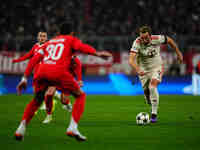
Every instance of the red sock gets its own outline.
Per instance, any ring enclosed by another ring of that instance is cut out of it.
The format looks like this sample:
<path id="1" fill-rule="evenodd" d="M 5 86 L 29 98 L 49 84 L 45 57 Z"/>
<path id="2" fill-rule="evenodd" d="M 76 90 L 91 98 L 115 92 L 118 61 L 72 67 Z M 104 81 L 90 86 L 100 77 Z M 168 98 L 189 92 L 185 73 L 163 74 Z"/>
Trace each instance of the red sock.
<path id="1" fill-rule="evenodd" d="M 78 97 L 76 99 L 74 103 L 72 112 L 72 116 L 75 122 L 78 123 L 84 111 L 85 104 L 86 94 L 84 93 L 82 94 Z"/>
<path id="2" fill-rule="evenodd" d="M 61 104 L 68 105 L 70 103 L 70 99 L 68 97 L 66 98 L 60 102 L 63 103 Z"/>
<path id="3" fill-rule="evenodd" d="M 70 102 L 70 99 L 68 97 L 65 101 L 65 103 L 67 106 Z"/>
<path id="4" fill-rule="evenodd" d="M 45 101 L 46 111 L 48 115 L 51 115 L 52 114 L 53 102 L 53 96 L 51 95 L 46 95 L 45 97 Z"/>
<path id="5" fill-rule="evenodd" d="M 38 102 L 34 99 L 32 99 L 32 100 L 26 107 L 23 115 L 22 120 L 26 120 L 26 124 L 28 124 L 31 120 L 37 110 L 41 104 L 42 103 Z"/>
<path id="6" fill-rule="evenodd" d="M 61 96 L 61 103 L 65 105 L 68 105 L 70 102 L 69 95 L 63 94 Z"/>

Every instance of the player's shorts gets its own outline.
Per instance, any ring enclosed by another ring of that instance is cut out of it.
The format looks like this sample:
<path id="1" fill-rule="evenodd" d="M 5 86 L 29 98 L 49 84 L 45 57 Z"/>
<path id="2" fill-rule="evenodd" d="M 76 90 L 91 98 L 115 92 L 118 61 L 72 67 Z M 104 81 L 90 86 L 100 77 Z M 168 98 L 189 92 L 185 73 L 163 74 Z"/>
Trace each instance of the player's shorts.
<path id="1" fill-rule="evenodd" d="M 37 71 L 34 75 L 34 78 L 33 83 L 35 92 L 46 90 L 48 87 L 49 86 L 54 86 L 58 89 L 63 93 L 66 94 L 76 91 L 80 89 L 80 87 L 74 78 L 70 73 L 70 72 L 64 70 L 59 68 L 54 68 L 50 65 L 46 65 L 41 65 L 40 66 Z"/>
<path id="2" fill-rule="evenodd" d="M 163 66 L 162 66 L 155 68 L 151 70 L 146 71 L 144 72 L 148 72 L 148 73 L 142 76 L 139 76 L 139 78 L 141 82 L 143 88 L 148 88 L 149 85 L 151 80 L 154 79 L 158 80 L 160 83 L 162 80 L 162 78 L 164 70 Z"/>

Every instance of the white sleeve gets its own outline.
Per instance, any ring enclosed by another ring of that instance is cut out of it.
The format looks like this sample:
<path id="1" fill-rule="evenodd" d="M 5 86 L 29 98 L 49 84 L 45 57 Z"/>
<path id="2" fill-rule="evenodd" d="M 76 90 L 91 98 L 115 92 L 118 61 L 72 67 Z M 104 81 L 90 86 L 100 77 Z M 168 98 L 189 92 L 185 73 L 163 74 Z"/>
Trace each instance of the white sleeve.
<path id="1" fill-rule="evenodd" d="M 136 41 L 137 40 L 135 40 L 132 45 L 132 47 L 130 51 L 131 52 L 139 53 L 138 52 L 139 46 Z"/>

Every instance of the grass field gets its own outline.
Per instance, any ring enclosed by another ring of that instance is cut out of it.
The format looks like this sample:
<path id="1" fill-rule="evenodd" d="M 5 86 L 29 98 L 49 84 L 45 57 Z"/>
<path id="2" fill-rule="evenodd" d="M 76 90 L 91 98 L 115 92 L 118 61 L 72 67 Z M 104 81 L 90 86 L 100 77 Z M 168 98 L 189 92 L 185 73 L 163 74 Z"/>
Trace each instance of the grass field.
<path id="1" fill-rule="evenodd" d="M 175 96 L 161 95 L 160 98 L 159 121 L 157 124 L 142 126 L 136 125 L 135 118 L 136 114 L 142 111 L 148 111 L 148 107 L 144 103 L 143 96 L 88 96 L 87 99 L 85 111 L 79 126 L 80 132 L 88 137 L 88 141 L 80 143 L 69 137 L 64 134 L 69 122 L 70 114 L 61 108 L 61 103 L 57 104 L 55 109 L 53 122 L 47 125 L 41 123 L 45 116 L 44 110 L 39 111 L 30 124 L 27 129 L 24 141 L 20 142 L 15 140 L 13 135 L 19 123 L 25 106 L 30 100 L 32 96 L 28 95 L 21 96 L 21 97 L 13 95 L 7 95 L 3 96 L 0 96 L 0 136 L 1 150 L 80 150 L 158 150 L 200 150 L 200 97 L 196 96 Z"/>

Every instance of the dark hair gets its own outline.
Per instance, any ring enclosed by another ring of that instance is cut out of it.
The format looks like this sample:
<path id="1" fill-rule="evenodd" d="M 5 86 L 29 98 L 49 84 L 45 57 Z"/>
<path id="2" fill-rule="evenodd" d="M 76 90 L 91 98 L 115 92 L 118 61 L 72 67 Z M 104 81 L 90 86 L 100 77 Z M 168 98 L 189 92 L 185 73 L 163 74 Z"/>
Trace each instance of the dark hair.
<path id="1" fill-rule="evenodd" d="M 38 32 L 38 33 L 41 32 L 46 33 L 48 32 L 44 29 L 40 29 Z"/>
<path id="2" fill-rule="evenodd" d="M 74 32 L 74 27 L 72 22 L 68 21 L 64 22 L 63 23 L 59 25 L 60 30 L 60 34 L 71 34 L 69 33 Z"/>
<path id="3" fill-rule="evenodd" d="M 46 33 L 47 35 L 47 31 L 43 30 L 39 30 L 37 33 L 37 35 L 35 32 L 36 36 L 40 35 L 38 34 L 40 33 Z"/>
<path id="4" fill-rule="evenodd" d="M 143 25 L 145 26 L 141 26 L 138 31 L 138 33 L 145 33 L 148 32 L 151 36 L 152 31 L 151 27 L 147 25 Z"/>

